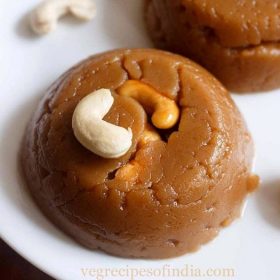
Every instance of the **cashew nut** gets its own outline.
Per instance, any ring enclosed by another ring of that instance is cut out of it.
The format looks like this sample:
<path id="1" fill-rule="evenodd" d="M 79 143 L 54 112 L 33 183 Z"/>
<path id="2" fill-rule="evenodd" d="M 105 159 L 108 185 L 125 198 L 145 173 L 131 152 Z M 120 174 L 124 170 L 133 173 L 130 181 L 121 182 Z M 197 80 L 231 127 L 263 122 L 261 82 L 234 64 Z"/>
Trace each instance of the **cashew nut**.
<path id="1" fill-rule="evenodd" d="M 117 171 L 115 177 L 120 180 L 127 181 L 131 182 L 136 183 L 139 178 L 139 174 L 142 168 L 138 162 L 134 160 L 131 161 L 119 169 Z"/>
<path id="2" fill-rule="evenodd" d="M 91 20 L 96 14 L 96 8 L 95 3 L 91 0 L 45 0 L 34 9 L 31 15 L 30 20 L 31 27 L 33 31 L 39 34 L 45 34 L 50 32 L 56 29 L 58 19 L 63 16 L 69 13 L 80 19 L 85 20 Z"/>
<path id="3" fill-rule="evenodd" d="M 117 158 L 122 156 L 128 151 L 132 144 L 132 132 L 130 128 L 126 129 L 112 124 L 102 120 L 103 118 L 108 112 L 113 104 L 114 100 L 109 89 L 100 89 L 86 96 L 80 101 L 75 109 L 72 119 L 72 127 L 76 138 L 85 148 L 102 157 L 107 158 Z"/>
<path id="4" fill-rule="evenodd" d="M 142 166 L 138 163 L 136 159 L 134 159 L 128 163 L 120 168 L 116 173 L 116 178 L 127 181 L 134 182 L 134 183 L 138 180 L 140 171 L 141 171 Z M 145 128 L 138 142 L 138 146 L 140 149 L 144 146 L 150 142 L 161 140 L 161 136 L 157 133 L 155 129 L 147 123 Z"/>
<path id="5" fill-rule="evenodd" d="M 141 82 L 134 80 L 128 80 L 118 89 L 118 93 L 123 96 L 128 96 L 133 98 L 137 100 L 145 108 L 147 112 L 152 114 L 152 122 L 154 126 L 160 129 L 167 129 L 173 127 L 177 122 L 179 118 L 179 109 L 176 102 L 162 95 L 150 86 Z"/>
<path id="6" fill-rule="evenodd" d="M 147 123 L 146 126 L 146 127 L 141 136 L 138 142 L 138 145 L 140 148 L 147 144 L 147 143 L 159 140 L 161 140 L 161 137 L 152 126 Z"/>

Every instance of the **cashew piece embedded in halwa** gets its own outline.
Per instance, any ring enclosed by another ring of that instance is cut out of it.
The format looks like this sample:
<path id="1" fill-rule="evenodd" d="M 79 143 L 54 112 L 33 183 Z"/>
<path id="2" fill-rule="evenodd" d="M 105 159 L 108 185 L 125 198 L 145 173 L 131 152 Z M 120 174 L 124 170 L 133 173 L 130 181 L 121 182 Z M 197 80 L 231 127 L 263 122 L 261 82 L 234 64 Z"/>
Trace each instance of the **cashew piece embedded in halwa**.
<path id="1" fill-rule="evenodd" d="M 136 183 L 139 178 L 139 174 L 142 168 L 138 162 L 134 160 L 131 161 L 117 170 L 115 177 L 116 178 L 124 181 Z"/>
<path id="2" fill-rule="evenodd" d="M 84 97 L 78 104 L 73 114 L 72 121 L 72 127 L 76 138 L 84 147 L 96 154 L 104 158 L 117 158 L 122 156 L 128 151 L 132 144 L 132 132 L 130 128 L 126 129 L 112 124 L 102 120 L 103 118 L 108 112 L 113 104 L 114 100 L 109 89 L 100 89 Z"/>
<path id="3" fill-rule="evenodd" d="M 45 34 L 50 32 L 56 29 L 57 23 L 59 18 L 69 13 L 80 19 L 85 20 L 90 20 L 95 17 L 96 12 L 96 8 L 95 3 L 91 0 L 45 0 L 35 8 L 31 14 L 30 23 L 32 30 L 38 34 Z"/>
<path id="4" fill-rule="evenodd" d="M 150 86 L 139 81 L 133 80 L 128 80 L 118 89 L 118 93 L 122 96 L 126 96 L 131 97 L 135 99 L 145 108 L 147 112 L 152 114 L 152 122 L 154 126 L 160 129 L 167 129 L 173 127 L 177 122 L 179 118 L 179 109 L 175 101 L 168 98 L 162 95 Z"/>
<path id="5" fill-rule="evenodd" d="M 125 165 L 120 168 L 116 173 L 116 178 L 127 181 L 136 183 L 135 182 L 138 180 L 140 171 L 143 167 L 138 163 L 136 159 L 133 159 L 133 160 L 129 162 Z M 147 123 L 145 128 L 143 132 L 138 141 L 138 145 L 137 148 L 140 149 L 142 148 L 150 142 L 158 141 L 162 140 L 160 135 L 152 126 Z"/>
<path id="6" fill-rule="evenodd" d="M 140 148 L 144 146 L 150 142 L 157 141 L 157 140 L 161 140 L 161 137 L 153 127 L 147 123 L 145 128 L 141 136 L 138 141 L 138 145 Z"/>

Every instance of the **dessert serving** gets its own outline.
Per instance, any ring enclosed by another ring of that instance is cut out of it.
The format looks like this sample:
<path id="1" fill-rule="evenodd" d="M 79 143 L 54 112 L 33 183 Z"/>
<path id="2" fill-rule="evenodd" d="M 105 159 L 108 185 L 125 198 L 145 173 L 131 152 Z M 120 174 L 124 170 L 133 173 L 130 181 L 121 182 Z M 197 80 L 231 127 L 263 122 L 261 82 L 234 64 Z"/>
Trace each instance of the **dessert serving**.
<path id="1" fill-rule="evenodd" d="M 148 27 L 151 36 L 158 47 L 180 53 L 198 62 L 209 70 L 230 90 L 239 92 L 262 91 L 274 89 L 280 86 L 280 19 L 279 15 L 280 1 L 262 0 L 225 0 L 164 0 L 145 0 L 145 14 Z"/>
<path id="2" fill-rule="evenodd" d="M 166 52 L 149 49 L 122 49 L 92 56 L 69 70 L 52 85 L 41 102 L 27 128 L 21 152 L 21 161 L 28 186 L 39 207 L 55 224 L 81 244 L 92 249 L 98 248 L 112 254 L 127 257 L 166 258 L 193 251 L 216 236 L 220 228 L 227 225 L 238 216 L 246 195 L 257 187 L 257 178 L 251 174 L 253 155 L 253 142 L 239 111 L 226 90 L 215 78 L 202 68 L 188 59 Z"/>

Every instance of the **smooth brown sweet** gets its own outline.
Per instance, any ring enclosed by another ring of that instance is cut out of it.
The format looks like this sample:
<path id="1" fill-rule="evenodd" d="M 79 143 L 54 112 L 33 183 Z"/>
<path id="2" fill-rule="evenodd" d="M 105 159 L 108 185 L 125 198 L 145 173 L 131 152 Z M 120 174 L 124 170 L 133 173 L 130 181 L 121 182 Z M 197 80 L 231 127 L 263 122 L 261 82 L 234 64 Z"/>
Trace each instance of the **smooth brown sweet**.
<path id="1" fill-rule="evenodd" d="M 228 89 L 238 92 L 264 91 L 280 87 L 280 4 L 280 0 L 193 0 L 145 0 L 146 4 L 145 9 L 146 20 L 151 36 L 158 47 L 182 54 L 194 60 L 204 66 L 218 78 Z"/>
<path id="2" fill-rule="evenodd" d="M 114 51 L 93 56 L 68 71 L 53 84 L 40 104 L 27 129 L 22 150 L 22 165 L 29 188 L 39 206 L 51 220 L 80 243 L 90 248 L 98 248 L 113 254 L 128 257 L 163 258 L 175 256 L 195 250 L 202 244 L 214 238 L 220 229 L 238 216 L 243 202 L 248 192 L 252 191 L 256 185 L 251 174 L 251 167 L 253 155 L 253 144 L 242 117 L 228 93 L 215 78 L 199 66 L 187 59 L 170 53 L 149 49 L 127 49 Z M 139 80 L 151 86 L 164 95 L 176 101 L 180 106 L 181 117 L 178 126 L 168 131 L 158 131 L 163 139 L 140 147 L 136 145 L 149 120 L 142 106 L 133 99 L 114 94 L 115 102 L 105 120 L 124 127 L 131 127 L 133 132 L 133 145 L 126 155 L 118 159 L 102 159 L 86 149 L 75 139 L 71 126 L 72 114 L 79 100 L 99 88 L 109 88 L 114 92 L 129 79 Z M 136 177 L 123 179 L 117 171 L 132 160 L 138 164 L 139 169 Z"/>

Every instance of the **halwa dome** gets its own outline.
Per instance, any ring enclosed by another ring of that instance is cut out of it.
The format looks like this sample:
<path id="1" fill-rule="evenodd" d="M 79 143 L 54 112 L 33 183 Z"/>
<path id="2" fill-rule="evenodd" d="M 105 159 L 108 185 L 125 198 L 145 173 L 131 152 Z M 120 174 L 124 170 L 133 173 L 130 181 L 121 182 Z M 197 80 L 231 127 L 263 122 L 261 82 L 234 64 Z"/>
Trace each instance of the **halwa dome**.
<path id="1" fill-rule="evenodd" d="M 28 185 L 38 205 L 54 223 L 80 243 L 92 249 L 98 248 L 112 254 L 127 257 L 164 258 L 176 256 L 198 249 L 201 245 L 215 237 L 220 229 L 238 216 L 247 193 L 251 191 L 252 181 L 251 169 L 253 156 L 253 145 L 251 137 L 239 112 L 228 93 L 218 81 L 201 67 L 186 58 L 166 52 L 150 49 L 122 49 L 92 56 L 68 71 L 53 84 L 38 107 L 27 129 L 22 149 L 22 165 Z M 131 127 L 133 134 L 133 143 L 127 154 L 117 159 L 103 159 L 83 147 L 74 136 L 71 124 L 73 113 L 79 101 L 85 96 L 100 88 L 107 88 L 112 91 L 115 101 L 112 108 L 104 120 L 126 128 Z M 139 147 L 137 143 L 150 119 L 145 110 L 136 100 L 118 95 L 118 90 L 127 80 L 136 80 L 151 86 L 163 95 L 177 102 L 180 109 L 180 119 L 178 125 L 167 131 L 158 129 L 162 139 Z M 118 176 L 118 170 L 132 161 L 136 161 L 140 167 L 136 179 L 126 180 Z"/>
<path id="2" fill-rule="evenodd" d="M 260 0 L 188 0 L 145 0 L 145 16 L 149 32 L 157 47 L 179 53 L 188 57 L 204 66 L 212 73 L 230 90 L 238 92 L 265 91 L 280 87 L 280 47 L 279 43 L 280 37 L 280 1 Z"/>

